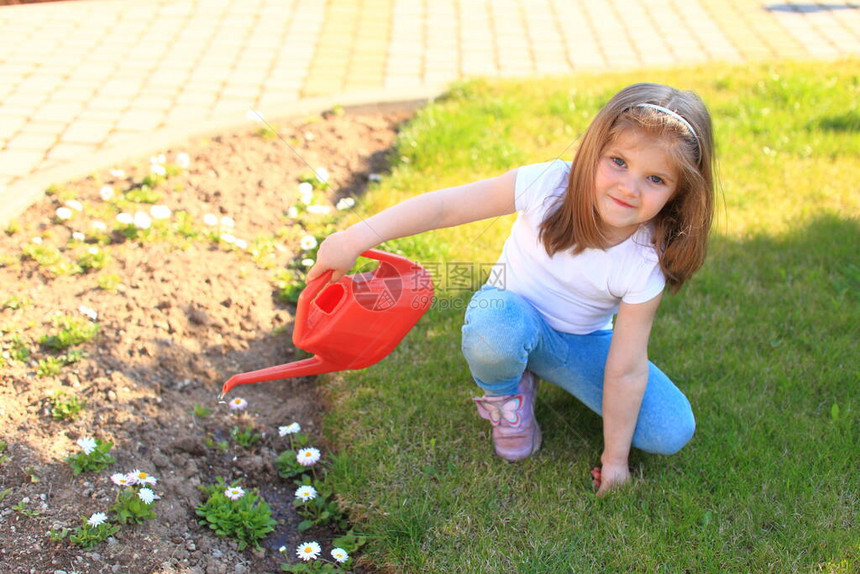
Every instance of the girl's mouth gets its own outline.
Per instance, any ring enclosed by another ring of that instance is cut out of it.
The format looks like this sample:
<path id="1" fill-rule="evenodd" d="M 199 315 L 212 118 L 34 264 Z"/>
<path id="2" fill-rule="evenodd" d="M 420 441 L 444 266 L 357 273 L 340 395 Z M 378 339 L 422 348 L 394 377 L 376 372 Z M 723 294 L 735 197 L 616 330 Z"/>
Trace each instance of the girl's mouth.
<path id="1" fill-rule="evenodd" d="M 616 198 L 610 196 L 611 199 L 617 204 L 623 207 L 628 208 L 633 208 L 634 206 L 620 200 Z"/>

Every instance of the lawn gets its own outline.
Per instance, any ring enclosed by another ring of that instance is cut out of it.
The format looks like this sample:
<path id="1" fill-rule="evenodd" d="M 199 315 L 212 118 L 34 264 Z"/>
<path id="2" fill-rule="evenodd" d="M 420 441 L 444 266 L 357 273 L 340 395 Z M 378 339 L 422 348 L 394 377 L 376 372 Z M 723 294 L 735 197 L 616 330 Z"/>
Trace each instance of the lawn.
<path id="1" fill-rule="evenodd" d="M 599 462 L 602 444 L 600 419 L 559 389 L 543 382 L 536 411 L 545 435 L 539 454 L 512 465 L 492 456 L 488 425 L 477 416 L 469 399 L 477 393 L 459 349 L 463 309 L 473 288 L 478 288 L 481 264 L 494 262 L 513 219 L 486 221 L 385 244 L 438 271 L 437 303 L 389 358 L 363 371 L 330 375 L 321 380 L 330 407 L 325 419 L 326 436 L 338 451 L 330 477 L 357 527 L 370 537 L 364 557 L 377 566 L 400 572 L 860 572 L 860 401 L 860 185 L 860 64 L 855 60 L 834 63 L 786 64 L 739 68 L 710 65 L 696 69 L 557 78 L 544 81 L 464 83 L 418 114 L 398 139 L 391 173 L 370 191 L 359 207 L 367 215 L 416 193 L 493 175 L 523 164 L 570 157 L 578 138 L 599 107 L 619 88 L 636 81 L 655 81 L 697 91 L 709 106 L 715 121 L 721 182 L 718 213 L 707 264 L 679 295 L 664 298 L 652 336 L 650 355 L 690 397 L 699 426 L 692 442 L 677 455 L 666 457 L 633 451 L 634 485 L 597 500 L 587 472 Z M 468 286 L 445 271 L 456 267 L 475 274 Z"/>

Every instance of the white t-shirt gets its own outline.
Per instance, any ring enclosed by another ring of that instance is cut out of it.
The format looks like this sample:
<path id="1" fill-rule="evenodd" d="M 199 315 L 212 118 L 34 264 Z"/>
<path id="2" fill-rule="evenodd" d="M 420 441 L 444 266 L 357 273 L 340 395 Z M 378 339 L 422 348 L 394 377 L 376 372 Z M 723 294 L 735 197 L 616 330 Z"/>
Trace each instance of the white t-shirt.
<path id="1" fill-rule="evenodd" d="M 632 304 L 646 302 L 661 293 L 665 286 L 665 279 L 658 263 L 658 255 L 652 243 L 652 229 L 644 224 L 627 240 L 606 250 L 589 248 L 574 256 L 568 250 L 549 257 L 538 238 L 540 224 L 565 192 L 569 177 L 570 163 L 560 160 L 550 162 L 525 166 L 518 169 L 515 188 L 515 206 L 519 213 L 499 259 L 494 285 L 521 295 L 541 313 L 551 327 L 562 332 L 581 334 L 612 328 L 612 319 L 621 301 Z"/>

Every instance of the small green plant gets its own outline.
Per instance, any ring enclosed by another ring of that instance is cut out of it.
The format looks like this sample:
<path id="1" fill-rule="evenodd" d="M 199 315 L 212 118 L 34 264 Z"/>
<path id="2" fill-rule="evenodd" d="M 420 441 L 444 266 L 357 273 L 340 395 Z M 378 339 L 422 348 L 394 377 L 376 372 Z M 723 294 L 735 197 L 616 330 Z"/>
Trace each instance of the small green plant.
<path id="1" fill-rule="evenodd" d="M 252 425 L 249 425 L 241 429 L 239 426 L 235 426 L 230 430 L 230 435 L 234 442 L 243 447 L 250 447 L 261 440 L 261 435 L 255 431 Z"/>
<path id="2" fill-rule="evenodd" d="M 116 514 L 116 520 L 122 524 L 134 524 L 156 518 L 153 508 L 156 497 L 153 491 L 144 485 L 133 485 L 121 489 L 117 494 L 115 501 L 110 510 Z"/>
<path id="3" fill-rule="evenodd" d="M 132 188 L 124 194 L 125 198 L 129 201 L 136 203 L 155 204 L 159 202 L 163 199 L 163 194 L 153 189 L 166 180 L 164 176 L 154 174 L 150 174 L 144 178 L 143 183 L 140 187 Z"/>
<path id="4" fill-rule="evenodd" d="M 78 439 L 77 443 L 83 450 L 75 455 L 71 455 L 64 460 L 71 465 L 74 475 L 90 471 L 100 471 L 116 461 L 109 453 L 113 446 L 113 442 L 97 439 L 87 438 Z"/>
<path id="5" fill-rule="evenodd" d="M 74 530 L 76 531 L 69 536 L 69 540 L 75 545 L 80 547 L 85 550 L 90 550 L 103 541 L 114 534 L 119 530 L 119 526 L 110 523 L 104 513 L 95 513 L 88 519 L 82 516 L 82 525 Z"/>
<path id="6" fill-rule="evenodd" d="M 83 272 L 88 272 L 94 270 L 100 270 L 107 266 L 110 263 L 111 259 L 110 255 L 105 251 L 96 247 L 90 247 L 83 255 L 78 258 L 77 264 Z"/>
<path id="7" fill-rule="evenodd" d="M 76 264 L 66 259 L 60 250 L 54 246 L 42 243 L 27 243 L 22 249 L 24 259 L 28 259 L 36 262 L 41 270 L 47 275 L 56 277 L 75 274 L 80 272 L 81 268 Z"/>
<path id="8" fill-rule="evenodd" d="M 347 524 L 346 518 L 333 498 L 334 493 L 332 488 L 327 483 L 319 481 L 313 481 L 306 476 L 301 482 L 297 481 L 298 489 L 293 503 L 298 514 L 305 519 L 298 524 L 298 530 L 302 532 L 316 525 L 331 524 L 342 530 L 346 528 Z"/>
<path id="9" fill-rule="evenodd" d="M 38 483 L 42 480 L 39 475 L 40 469 L 37 467 L 32 466 L 28 466 L 22 470 L 26 476 L 31 483 Z"/>
<path id="10" fill-rule="evenodd" d="M 259 547 L 259 541 L 267 534 L 273 531 L 276 524 L 269 506 L 256 491 L 246 492 L 237 483 L 227 486 L 222 477 L 218 477 L 215 485 L 198 487 L 208 496 L 207 500 L 196 508 L 196 514 L 201 517 L 200 523 L 206 525 L 214 531 L 217 536 L 231 538 L 237 542 L 241 551 L 248 546 Z"/>
<path id="11" fill-rule="evenodd" d="M 36 509 L 29 508 L 30 499 L 25 497 L 25 498 L 11 508 L 23 516 L 31 517 L 35 517 L 40 515 L 40 511 Z"/>
<path id="12" fill-rule="evenodd" d="M 45 335 L 40 339 L 40 343 L 49 348 L 60 351 L 65 350 L 72 346 L 87 342 L 95 336 L 99 328 L 98 324 L 64 315 L 54 318 L 54 331 L 50 334 Z"/>
<path id="13" fill-rule="evenodd" d="M 5 453 L 8 447 L 8 443 L 6 441 L 0 440 L 0 465 L 5 464 L 11 458 Z M 0 497 L 0 501 L 2 501 L 2 497 Z"/>
<path id="14" fill-rule="evenodd" d="M 193 408 L 193 415 L 199 418 L 208 418 L 212 413 L 212 408 L 199 404 L 195 404 Z"/>
<path id="15" fill-rule="evenodd" d="M 100 274 L 97 279 L 97 285 L 99 289 L 111 292 L 116 292 L 121 282 L 121 277 L 117 274 Z"/>
<path id="16" fill-rule="evenodd" d="M 17 310 L 22 308 L 31 304 L 31 300 L 13 295 L 9 297 L 4 301 L 0 307 L 4 310 L 6 309 L 13 310 Z"/>
<path id="17" fill-rule="evenodd" d="M 320 167 L 319 169 L 302 173 L 298 178 L 301 183 L 310 183 L 315 190 L 327 190 L 330 186 L 328 182 L 328 172 Z"/>
<path id="18" fill-rule="evenodd" d="M 3 352 L 3 357 L 12 361 L 20 363 L 24 363 L 30 359 L 31 353 L 30 349 L 22 340 L 18 334 L 12 336 L 8 342 L 4 342 L 0 348 Z"/>
<path id="19" fill-rule="evenodd" d="M 308 471 L 307 467 L 300 464 L 297 459 L 297 450 L 286 450 L 279 455 L 275 460 L 274 463 L 279 475 L 283 478 L 289 479 L 303 474 Z"/>
<path id="20" fill-rule="evenodd" d="M 51 405 L 50 409 L 51 415 L 56 421 L 71 420 L 76 419 L 85 406 L 85 401 L 81 400 L 77 395 L 67 395 L 61 392 L 51 398 Z"/>
<path id="21" fill-rule="evenodd" d="M 196 225 L 193 217 L 188 212 L 179 210 L 174 212 L 174 229 L 177 235 L 184 239 L 196 239 L 200 234 L 200 232 Z"/>
<path id="22" fill-rule="evenodd" d="M 70 531 L 66 528 L 58 529 L 53 529 L 53 528 L 48 531 L 48 536 L 52 542 L 59 542 L 65 539 L 68 535 Z"/>
<path id="23" fill-rule="evenodd" d="M 64 362 L 57 357 L 50 356 L 39 361 L 37 369 L 37 373 L 39 377 L 57 376 L 61 371 Z"/>
<path id="24" fill-rule="evenodd" d="M 294 269 L 282 268 L 275 273 L 275 284 L 278 290 L 277 297 L 279 301 L 295 304 L 298 300 L 299 295 L 305 287 L 304 275 Z"/>
<path id="25" fill-rule="evenodd" d="M 268 125 L 263 125 L 265 126 L 259 128 L 255 133 L 255 135 L 261 138 L 265 141 L 271 141 L 277 139 L 278 135 L 277 131 Z"/>
<path id="26" fill-rule="evenodd" d="M 311 541 L 301 543 L 295 550 L 296 555 L 303 562 L 295 564 L 282 564 L 280 567 L 282 571 L 296 573 L 319 572 L 347 572 L 353 570 L 353 562 L 352 555 L 360 549 L 366 542 L 366 536 L 356 534 L 351 530 L 346 534 L 332 541 L 333 548 L 330 552 L 331 560 L 321 557 L 322 549 L 318 543 Z M 282 547 L 278 550 L 286 557 L 288 551 L 286 547 Z"/>
<path id="27" fill-rule="evenodd" d="M 5 231 L 7 235 L 13 235 L 21 231 L 21 223 L 17 220 L 12 220 L 7 226 Z"/>

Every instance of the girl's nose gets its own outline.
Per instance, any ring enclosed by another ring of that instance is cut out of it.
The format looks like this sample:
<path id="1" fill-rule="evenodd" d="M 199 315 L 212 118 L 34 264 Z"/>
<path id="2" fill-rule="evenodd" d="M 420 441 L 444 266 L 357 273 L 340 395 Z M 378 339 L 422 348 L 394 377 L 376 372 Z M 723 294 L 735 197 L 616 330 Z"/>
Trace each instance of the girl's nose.
<path id="1" fill-rule="evenodd" d="M 639 188 L 635 178 L 629 175 L 621 179 L 619 186 L 623 193 L 632 196 L 637 196 L 639 193 Z"/>

